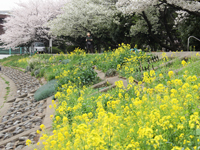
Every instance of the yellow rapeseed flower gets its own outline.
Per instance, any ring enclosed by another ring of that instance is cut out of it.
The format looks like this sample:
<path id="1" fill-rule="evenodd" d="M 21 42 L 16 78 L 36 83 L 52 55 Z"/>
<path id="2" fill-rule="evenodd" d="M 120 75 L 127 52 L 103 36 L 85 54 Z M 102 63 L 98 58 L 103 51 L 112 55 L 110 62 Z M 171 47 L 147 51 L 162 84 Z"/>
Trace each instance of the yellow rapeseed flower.
<path id="1" fill-rule="evenodd" d="M 43 124 L 40 125 L 41 130 L 44 130 L 45 129 L 45 125 Z"/>
<path id="2" fill-rule="evenodd" d="M 26 140 L 26 145 L 28 146 L 33 142 L 29 139 Z"/>
<path id="3" fill-rule="evenodd" d="M 173 75 L 174 77 L 174 72 L 173 71 L 169 71 L 168 74 L 171 79 L 172 77 Z"/>

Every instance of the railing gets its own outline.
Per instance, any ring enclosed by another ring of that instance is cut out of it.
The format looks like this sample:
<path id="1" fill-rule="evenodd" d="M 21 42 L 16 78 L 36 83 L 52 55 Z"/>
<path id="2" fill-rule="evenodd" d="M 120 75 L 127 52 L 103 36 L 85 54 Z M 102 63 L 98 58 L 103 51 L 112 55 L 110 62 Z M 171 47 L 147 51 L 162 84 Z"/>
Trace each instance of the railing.
<path id="1" fill-rule="evenodd" d="M 19 47 L 15 49 L 8 49 L 0 48 L 0 54 L 5 54 L 9 55 L 14 54 L 24 54 L 29 52 L 23 47 Z"/>
<path id="2" fill-rule="evenodd" d="M 189 51 L 189 42 L 190 38 L 193 38 L 199 41 L 200 41 L 200 39 L 199 39 L 194 36 L 190 36 L 188 39 L 187 47 L 187 51 Z"/>

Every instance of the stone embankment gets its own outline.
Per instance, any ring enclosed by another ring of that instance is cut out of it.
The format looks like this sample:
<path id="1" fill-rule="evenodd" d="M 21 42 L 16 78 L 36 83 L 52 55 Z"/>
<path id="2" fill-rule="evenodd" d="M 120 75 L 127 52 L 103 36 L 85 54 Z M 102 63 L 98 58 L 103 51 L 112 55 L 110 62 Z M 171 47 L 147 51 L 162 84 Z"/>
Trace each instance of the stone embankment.
<path id="1" fill-rule="evenodd" d="M 12 99 L 6 102 L 11 103 L 10 107 L 0 121 L 0 150 L 20 150 L 24 148 L 26 148 L 26 140 L 29 139 L 31 140 L 33 144 L 37 142 L 39 138 L 39 135 L 35 132 L 40 129 L 40 124 L 44 124 L 44 120 L 49 120 L 45 118 L 49 117 L 49 111 L 47 116 L 47 99 L 38 102 L 34 100 L 34 93 L 40 86 L 39 82 L 38 80 L 27 73 L 22 72 L 15 69 L 9 68 L 2 68 L 1 74 L 2 73 L 11 79 L 15 84 L 17 88 L 17 92 L 14 99 Z"/>
<path id="2" fill-rule="evenodd" d="M 7 68 L 2 68 L 2 73 L 11 79 L 15 84 L 17 88 L 17 93 L 16 97 L 20 96 L 35 90 L 40 86 L 39 81 L 34 77 L 33 77 L 27 73 L 25 73 L 21 71 L 11 68 L 5 67 Z"/>

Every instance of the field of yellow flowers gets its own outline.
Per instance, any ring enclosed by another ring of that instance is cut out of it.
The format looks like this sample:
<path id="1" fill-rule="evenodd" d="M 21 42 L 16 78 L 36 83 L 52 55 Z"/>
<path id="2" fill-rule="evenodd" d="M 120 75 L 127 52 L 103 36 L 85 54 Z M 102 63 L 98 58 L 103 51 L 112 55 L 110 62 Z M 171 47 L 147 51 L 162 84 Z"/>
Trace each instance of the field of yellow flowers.
<path id="1" fill-rule="evenodd" d="M 136 72 L 135 69 L 145 64 L 150 55 L 141 52 L 135 53 L 129 51 L 130 46 L 122 44 L 119 48 L 114 51 L 101 54 L 88 55 L 83 51 L 77 48 L 73 53 L 66 55 L 63 54 L 54 56 L 46 57 L 49 60 L 41 66 L 49 69 L 44 75 L 47 79 L 54 78 L 58 80 L 58 90 L 55 95 L 56 101 L 52 100 L 52 104 L 49 107 L 56 110 L 55 116 L 50 116 L 53 121 L 53 129 L 52 134 L 47 134 L 43 125 L 41 126 L 41 130 L 36 131 L 41 135 L 40 141 L 36 144 L 41 146 L 43 150 L 110 150 L 141 150 L 145 149 L 176 150 L 196 150 L 200 149 L 200 109 L 199 104 L 200 96 L 200 69 L 199 64 L 200 58 L 198 54 L 187 60 L 176 60 L 171 64 L 157 69 L 144 72 Z M 122 81 L 116 81 L 116 88 L 111 90 L 106 93 L 98 93 L 89 86 L 99 81 L 96 73 L 91 68 L 95 65 L 98 70 L 106 71 L 112 68 L 116 69 L 119 75 L 127 78 L 129 85 L 125 88 Z M 156 67 L 169 61 L 169 59 L 164 53 L 163 59 L 155 63 Z M 26 143 L 32 148 L 30 139 Z M 137 85 L 134 81 L 136 77 L 139 82 Z M 67 63 L 62 63 L 63 60 L 68 60 Z M 182 68 L 179 72 L 175 70 Z M 37 58 L 42 56 L 33 56 Z"/>

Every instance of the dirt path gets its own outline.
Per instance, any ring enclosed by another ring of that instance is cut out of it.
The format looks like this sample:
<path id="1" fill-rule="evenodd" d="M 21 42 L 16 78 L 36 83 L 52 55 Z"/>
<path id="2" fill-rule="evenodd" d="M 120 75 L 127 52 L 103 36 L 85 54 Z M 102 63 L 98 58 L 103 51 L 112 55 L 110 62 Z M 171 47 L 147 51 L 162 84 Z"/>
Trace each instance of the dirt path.
<path id="1" fill-rule="evenodd" d="M 17 90 L 17 89 L 13 81 L 6 76 L 1 73 L 0 74 L 0 123 L 2 119 L 3 114 L 4 116 L 5 114 L 9 108 L 10 106 L 10 104 L 8 103 L 6 103 L 6 101 L 14 98 L 16 94 Z M 7 96 L 8 97 L 5 97 L 8 90 L 9 90 L 9 92 Z M 6 80 L 7 82 L 9 84 L 6 84 Z M 6 87 L 9 87 L 9 89 L 7 88 L 6 90 Z"/>
<path id="2" fill-rule="evenodd" d="M 99 70 L 96 70 L 95 68 L 95 72 L 97 72 L 97 76 L 102 80 L 106 81 L 113 85 L 115 85 L 115 82 L 120 80 L 123 81 L 124 87 L 127 87 L 128 84 L 127 79 L 123 78 L 121 78 L 118 76 L 109 77 L 105 77 L 105 73 Z"/>

